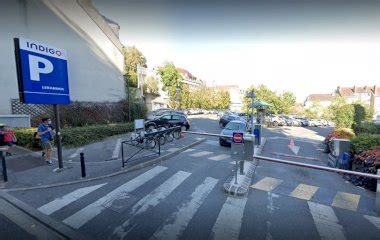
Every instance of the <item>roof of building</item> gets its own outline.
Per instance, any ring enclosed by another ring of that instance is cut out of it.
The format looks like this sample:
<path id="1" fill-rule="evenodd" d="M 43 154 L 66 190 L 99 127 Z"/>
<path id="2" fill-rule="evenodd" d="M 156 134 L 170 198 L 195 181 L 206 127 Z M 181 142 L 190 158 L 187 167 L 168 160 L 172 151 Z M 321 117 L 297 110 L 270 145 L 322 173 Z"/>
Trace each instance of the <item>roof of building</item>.
<path id="1" fill-rule="evenodd" d="M 319 102 L 326 101 L 332 101 L 334 97 L 334 95 L 332 94 L 310 94 L 307 99 L 307 101 Z"/>
<path id="2" fill-rule="evenodd" d="M 380 96 L 380 87 L 379 87 L 375 85 L 373 86 L 365 86 L 359 87 L 355 86 L 351 87 L 338 87 L 336 91 L 336 93 L 343 97 L 355 96 L 355 94 L 359 94 L 364 93 L 373 94 L 376 96 Z"/>
<path id="3" fill-rule="evenodd" d="M 213 88 L 215 88 L 221 90 L 237 89 L 239 89 L 239 86 L 237 85 L 218 85 Z"/>

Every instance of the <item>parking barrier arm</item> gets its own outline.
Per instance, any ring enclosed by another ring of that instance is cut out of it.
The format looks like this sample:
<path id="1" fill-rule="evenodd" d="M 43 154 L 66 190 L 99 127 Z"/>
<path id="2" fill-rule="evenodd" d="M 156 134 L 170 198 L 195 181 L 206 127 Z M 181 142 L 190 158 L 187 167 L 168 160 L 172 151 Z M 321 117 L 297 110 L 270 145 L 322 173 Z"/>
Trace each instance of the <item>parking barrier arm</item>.
<path id="1" fill-rule="evenodd" d="M 285 160 L 274 158 L 267 157 L 254 155 L 253 157 L 257 159 L 272 162 L 286 164 L 291 165 L 308 168 L 326 171 L 333 172 L 341 173 L 359 176 L 364 177 L 372 178 L 376 179 L 380 179 L 380 175 L 370 174 L 368 173 L 358 172 L 347 170 L 322 166 L 312 164 L 302 163 Z"/>
<path id="2" fill-rule="evenodd" d="M 218 137 L 232 138 L 232 136 L 228 135 L 219 134 L 207 133 L 200 132 L 188 131 L 181 131 L 184 133 L 199 135 L 207 136 Z M 244 140 L 247 140 L 252 141 L 253 139 L 252 137 L 248 137 L 246 136 L 245 135 Z"/>

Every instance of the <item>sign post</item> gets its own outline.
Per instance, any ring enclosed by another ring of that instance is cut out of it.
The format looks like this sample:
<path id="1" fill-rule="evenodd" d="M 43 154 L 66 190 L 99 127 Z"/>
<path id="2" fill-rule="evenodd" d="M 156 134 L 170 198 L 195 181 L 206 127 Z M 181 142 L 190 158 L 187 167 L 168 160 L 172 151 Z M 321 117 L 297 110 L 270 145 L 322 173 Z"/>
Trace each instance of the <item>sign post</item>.
<path id="1" fill-rule="evenodd" d="M 243 148 L 244 141 L 244 137 L 242 132 L 233 132 L 232 142 L 231 149 L 233 151 L 233 155 L 235 155 L 236 162 L 235 167 L 236 167 L 235 174 L 235 184 L 237 184 L 238 172 L 238 158 L 243 156 L 244 146 Z M 240 173 L 241 175 L 244 171 L 244 160 L 242 161 L 240 161 Z M 235 151 L 240 151 L 240 154 L 239 154 Z"/>
<path id="2" fill-rule="evenodd" d="M 63 168 L 62 152 L 60 126 L 60 122 L 58 104 L 70 104 L 70 99 L 68 79 L 67 58 L 67 54 L 65 50 L 54 47 L 44 43 L 24 38 L 14 38 L 15 54 L 18 79 L 19 93 L 20 102 L 28 104 L 52 104 L 54 108 L 56 133 L 56 138 L 58 157 L 58 161 L 59 169 Z"/>

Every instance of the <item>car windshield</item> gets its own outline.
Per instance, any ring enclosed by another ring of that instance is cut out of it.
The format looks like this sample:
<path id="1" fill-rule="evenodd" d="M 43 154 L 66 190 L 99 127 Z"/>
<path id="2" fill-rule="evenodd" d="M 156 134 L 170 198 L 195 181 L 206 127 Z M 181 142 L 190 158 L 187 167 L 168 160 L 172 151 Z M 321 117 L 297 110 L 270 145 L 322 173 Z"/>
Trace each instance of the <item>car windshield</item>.
<path id="1" fill-rule="evenodd" d="M 244 131 L 245 131 L 245 125 L 244 123 L 234 122 L 230 122 L 226 125 L 225 129 L 229 130 Z"/>

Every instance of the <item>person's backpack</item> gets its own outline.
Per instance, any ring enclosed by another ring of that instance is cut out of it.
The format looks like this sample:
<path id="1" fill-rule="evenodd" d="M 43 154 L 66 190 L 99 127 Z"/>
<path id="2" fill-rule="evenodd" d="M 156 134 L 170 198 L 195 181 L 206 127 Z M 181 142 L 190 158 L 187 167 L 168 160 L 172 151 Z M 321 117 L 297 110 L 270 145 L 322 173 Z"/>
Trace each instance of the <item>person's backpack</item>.
<path id="1" fill-rule="evenodd" d="M 34 140 L 40 140 L 41 138 L 41 136 L 37 133 L 39 132 L 34 132 L 33 137 Z"/>

